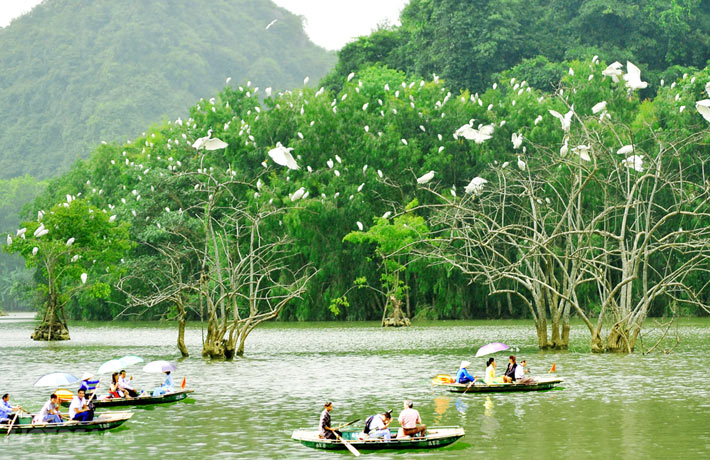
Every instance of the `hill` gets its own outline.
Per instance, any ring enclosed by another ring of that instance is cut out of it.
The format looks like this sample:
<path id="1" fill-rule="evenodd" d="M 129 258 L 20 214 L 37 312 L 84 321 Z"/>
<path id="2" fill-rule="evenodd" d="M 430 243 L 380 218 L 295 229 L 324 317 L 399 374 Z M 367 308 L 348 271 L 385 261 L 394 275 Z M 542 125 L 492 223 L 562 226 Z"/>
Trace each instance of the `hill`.
<path id="1" fill-rule="evenodd" d="M 222 87 L 230 75 L 232 85 L 243 84 L 248 78 L 257 86 L 286 89 L 302 84 L 306 75 L 316 82 L 334 64 L 334 56 L 310 42 L 303 29 L 300 18 L 266 0 L 158 0 L 147 2 L 141 0 L 76 2 L 71 0 L 47 0 L 0 31 L 0 149 L 0 179 L 28 174 L 42 178 L 66 171 L 75 159 L 87 156 L 98 142 L 135 138 L 148 126 L 163 119 L 187 115 L 185 108 Z M 278 20 L 268 29 L 264 28 L 274 20 Z"/>

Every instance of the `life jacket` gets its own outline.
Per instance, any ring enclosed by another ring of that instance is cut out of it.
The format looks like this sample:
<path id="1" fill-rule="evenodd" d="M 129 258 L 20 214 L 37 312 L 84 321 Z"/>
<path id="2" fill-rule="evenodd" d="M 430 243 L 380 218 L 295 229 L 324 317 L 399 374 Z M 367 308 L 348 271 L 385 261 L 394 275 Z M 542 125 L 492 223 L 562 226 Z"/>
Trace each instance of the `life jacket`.
<path id="1" fill-rule="evenodd" d="M 372 415 L 368 417 L 367 418 L 365 422 L 363 431 L 365 434 L 369 434 L 371 424 L 375 416 L 376 415 Z"/>

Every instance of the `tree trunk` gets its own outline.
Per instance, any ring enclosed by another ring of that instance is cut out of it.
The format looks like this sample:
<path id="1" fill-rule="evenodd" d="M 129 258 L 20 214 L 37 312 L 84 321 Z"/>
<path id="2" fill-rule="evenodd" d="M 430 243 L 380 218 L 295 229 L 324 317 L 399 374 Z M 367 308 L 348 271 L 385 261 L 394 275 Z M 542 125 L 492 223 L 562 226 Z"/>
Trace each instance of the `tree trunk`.
<path id="1" fill-rule="evenodd" d="M 384 319 L 382 323 L 382 327 L 404 327 L 412 325 L 410 321 L 407 317 L 405 317 L 402 311 L 401 304 L 402 302 L 394 296 L 390 296 L 390 302 L 392 306 L 392 315 Z"/>
<path id="2" fill-rule="evenodd" d="M 57 304 L 57 298 L 54 292 L 50 292 L 44 316 L 42 321 L 37 327 L 31 335 L 31 339 L 38 341 L 51 341 L 70 340 L 68 329 L 65 321 L 60 315 L 59 308 Z"/>
<path id="3" fill-rule="evenodd" d="M 631 334 L 627 327 L 622 324 L 615 324 L 611 329 L 607 337 L 606 344 L 606 352 L 626 353 L 630 353 L 634 350 L 636 334 Z"/>
<path id="4" fill-rule="evenodd" d="M 178 302 L 178 332 L 177 345 L 183 357 L 188 357 L 189 355 L 187 348 L 185 344 L 184 337 L 186 322 L 185 316 L 186 317 L 184 305 Z"/>

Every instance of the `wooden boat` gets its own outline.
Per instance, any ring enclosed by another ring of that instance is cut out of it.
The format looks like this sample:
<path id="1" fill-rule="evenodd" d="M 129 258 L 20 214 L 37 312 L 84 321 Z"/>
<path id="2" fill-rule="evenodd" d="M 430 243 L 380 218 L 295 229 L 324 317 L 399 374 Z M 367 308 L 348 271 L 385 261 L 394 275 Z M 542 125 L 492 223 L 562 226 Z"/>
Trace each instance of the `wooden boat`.
<path id="1" fill-rule="evenodd" d="M 70 421 L 59 423 L 42 423 L 32 424 L 32 416 L 26 416 L 18 417 L 9 434 L 46 433 L 52 433 L 84 431 L 103 431 L 115 428 L 123 424 L 133 416 L 133 412 L 108 412 L 96 415 L 92 421 L 86 422 Z M 8 431 L 9 425 L 0 425 L 0 430 Z"/>
<path id="2" fill-rule="evenodd" d="M 342 431 L 342 438 L 347 441 L 358 450 L 410 449 L 422 449 L 443 447 L 453 443 L 465 435 L 464 428 L 456 426 L 457 427 L 433 427 L 427 429 L 427 434 L 424 438 L 417 437 L 413 438 L 409 436 L 394 437 L 397 433 L 397 428 L 390 428 L 393 437 L 389 442 L 382 439 L 360 439 L 361 429 L 347 429 Z M 293 432 L 292 439 L 300 442 L 305 446 L 316 449 L 339 450 L 346 449 L 345 444 L 339 440 L 335 440 L 319 438 L 319 431 L 314 429 L 298 429 Z"/>
<path id="3" fill-rule="evenodd" d="M 195 391 L 191 389 L 182 389 L 177 391 L 158 396 L 153 396 L 148 394 L 134 398 L 108 398 L 104 397 L 98 398 L 94 398 L 92 402 L 95 408 L 109 407 L 130 406 L 150 405 L 176 402 L 187 398 L 187 396 Z M 69 406 L 72 400 L 61 400 L 61 406 Z"/>
<path id="4" fill-rule="evenodd" d="M 475 383 L 473 385 L 456 383 L 449 383 L 436 379 L 432 380 L 432 384 L 436 386 L 442 387 L 451 392 L 460 393 L 506 392 L 537 391 L 550 390 L 563 381 L 563 379 L 547 377 L 545 378 L 535 378 L 533 383 L 497 383 L 493 384 Z"/>

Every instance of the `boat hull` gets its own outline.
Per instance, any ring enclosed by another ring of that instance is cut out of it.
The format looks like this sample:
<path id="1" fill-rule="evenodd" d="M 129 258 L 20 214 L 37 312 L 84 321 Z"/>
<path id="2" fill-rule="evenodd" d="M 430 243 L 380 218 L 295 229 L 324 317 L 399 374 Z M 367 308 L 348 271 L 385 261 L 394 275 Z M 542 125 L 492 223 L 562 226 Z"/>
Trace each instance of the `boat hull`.
<path id="1" fill-rule="evenodd" d="M 412 438 L 408 436 L 401 438 L 394 438 L 390 441 L 375 439 L 362 440 L 357 438 L 361 431 L 343 431 L 343 438 L 358 450 L 384 450 L 427 449 L 443 447 L 455 442 L 465 435 L 463 428 L 459 427 L 443 427 L 429 429 L 426 438 Z M 338 440 L 320 439 L 316 430 L 296 430 L 291 437 L 305 446 L 316 449 L 335 450 L 342 450 L 347 448 L 344 443 Z M 391 429 L 393 436 L 397 433 L 397 429 Z"/>
<path id="2" fill-rule="evenodd" d="M 32 417 L 20 417 L 16 423 L 11 428 L 10 434 L 30 434 L 34 433 L 38 434 L 42 433 L 46 434 L 51 433 L 74 432 L 104 431 L 116 428 L 120 426 L 132 417 L 133 412 L 115 412 L 111 413 L 105 413 L 97 415 L 91 422 L 77 422 L 73 421 L 60 423 L 49 423 L 31 424 Z M 0 429 L 7 430 L 8 425 L 0 425 Z"/>
<path id="3" fill-rule="evenodd" d="M 95 398 L 92 402 L 95 408 L 150 405 L 169 403 L 180 401 L 186 399 L 190 393 L 194 393 L 194 390 L 186 389 L 156 397 L 150 396 L 145 396 L 133 398 L 122 398 L 100 399 Z M 69 406 L 70 401 L 62 401 L 62 406 Z"/>
<path id="4" fill-rule="evenodd" d="M 501 392 L 516 392 L 539 391 L 550 390 L 563 381 L 562 379 L 554 378 L 540 378 L 535 383 L 525 384 L 512 383 L 486 384 L 477 384 L 471 385 L 467 384 L 451 383 L 432 382 L 433 385 L 445 388 L 448 391 L 458 393 L 478 393 Z"/>

